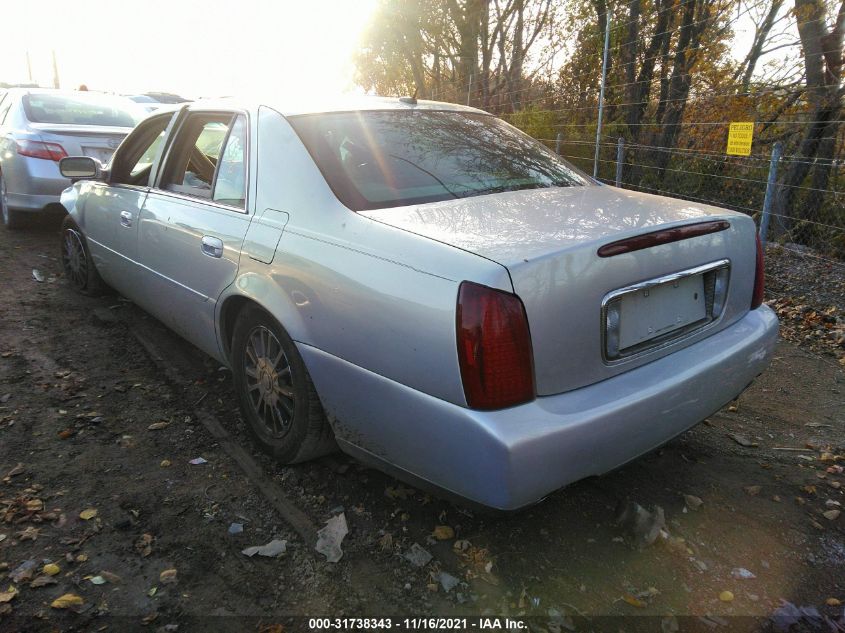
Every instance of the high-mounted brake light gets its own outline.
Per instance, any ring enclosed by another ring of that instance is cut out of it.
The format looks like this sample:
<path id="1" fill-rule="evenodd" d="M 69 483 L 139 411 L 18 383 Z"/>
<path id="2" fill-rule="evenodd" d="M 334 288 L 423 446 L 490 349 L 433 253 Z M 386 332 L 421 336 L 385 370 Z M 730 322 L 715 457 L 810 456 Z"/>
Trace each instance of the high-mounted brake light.
<path id="1" fill-rule="evenodd" d="M 764 299 L 765 281 L 764 255 L 759 234 L 756 234 L 756 260 L 755 281 L 751 305 L 751 309 L 755 309 L 762 305 Z"/>
<path id="2" fill-rule="evenodd" d="M 17 153 L 22 156 L 58 161 L 67 156 L 66 152 L 62 146 L 56 143 L 26 140 L 16 140 Z"/>
<path id="3" fill-rule="evenodd" d="M 516 405 L 532 400 L 535 396 L 534 389 L 533 358 L 527 318 L 523 304 L 516 295 L 469 282 L 463 282 L 459 289 L 457 307 L 457 347 L 462 380 L 467 403 L 473 409 L 498 409 Z"/>

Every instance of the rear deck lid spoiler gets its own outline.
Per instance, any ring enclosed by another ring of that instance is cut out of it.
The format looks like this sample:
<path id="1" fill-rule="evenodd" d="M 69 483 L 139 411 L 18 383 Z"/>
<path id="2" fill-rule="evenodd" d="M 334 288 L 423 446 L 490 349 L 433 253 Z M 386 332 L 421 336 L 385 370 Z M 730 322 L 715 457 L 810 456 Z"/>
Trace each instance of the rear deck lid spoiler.
<path id="1" fill-rule="evenodd" d="M 712 220 L 652 231 L 636 235 L 601 246 L 597 252 L 598 256 L 604 258 L 645 249 L 660 245 L 718 232 L 728 229 L 731 224 L 726 220 Z"/>

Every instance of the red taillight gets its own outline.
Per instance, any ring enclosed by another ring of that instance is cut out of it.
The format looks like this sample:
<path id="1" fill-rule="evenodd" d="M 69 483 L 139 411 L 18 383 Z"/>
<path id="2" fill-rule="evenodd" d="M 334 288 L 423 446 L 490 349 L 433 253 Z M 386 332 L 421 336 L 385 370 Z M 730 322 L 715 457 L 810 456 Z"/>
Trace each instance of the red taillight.
<path id="1" fill-rule="evenodd" d="M 16 142 L 17 148 L 17 152 L 19 155 L 49 160 L 59 161 L 68 155 L 62 146 L 56 143 L 26 140 L 19 140 Z"/>
<path id="2" fill-rule="evenodd" d="M 457 338 L 458 354 L 464 391 L 468 405 L 475 409 L 500 409 L 532 400 L 534 396 L 533 361 L 530 336 L 525 309 L 520 299 L 515 295 L 469 282 L 464 282 L 460 285 L 457 307 Z"/>
<path id="3" fill-rule="evenodd" d="M 759 233 L 756 237 L 756 262 L 755 281 L 751 305 L 751 309 L 755 309 L 762 305 L 764 298 L 765 281 L 764 256 Z"/>

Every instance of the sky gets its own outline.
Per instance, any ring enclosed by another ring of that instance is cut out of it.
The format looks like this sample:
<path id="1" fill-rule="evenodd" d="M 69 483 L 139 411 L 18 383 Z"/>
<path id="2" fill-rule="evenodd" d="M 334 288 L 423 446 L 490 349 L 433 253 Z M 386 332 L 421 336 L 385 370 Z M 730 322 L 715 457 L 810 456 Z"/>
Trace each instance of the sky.
<path id="1" fill-rule="evenodd" d="M 92 90 L 130 94 L 151 91 L 175 92 L 189 98 L 235 95 L 243 97 L 266 94 L 318 97 L 356 90 L 351 59 L 377 0 L 146 0 L 131 2 L 124 0 L 41 0 L 35 13 L 33 0 L 3 3 L 3 54 L 0 58 L 0 81 L 12 83 L 28 81 L 27 54 L 29 50 L 33 80 L 43 86 L 53 85 L 52 50 L 56 54 L 61 88 L 76 88 L 82 83 Z M 749 48 L 754 27 L 746 17 L 737 21 L 734 54 L 740 59 Z"/>
<path id="2" fill-rule="evenodd" d="M 375 0 L 210 0 L 196 1 L 174 0 L 111 1 L 95 0 L 28 0 L 3 3 L 4 43 L 0 64 L 0 82 L 27 82 L 26 50 L 30 53 L 34 81 L 45 86 L 53 85 L 52 53 L 55 49 L 62 88 L 75 88 L 84 83 L 91 89 L 129 94 L 150 91 L 172 91 L 190 98 L 303 91 L 328 95 L 353 89 L 353 69 L 350 59 L 367 20 L 375 7 Z"/>

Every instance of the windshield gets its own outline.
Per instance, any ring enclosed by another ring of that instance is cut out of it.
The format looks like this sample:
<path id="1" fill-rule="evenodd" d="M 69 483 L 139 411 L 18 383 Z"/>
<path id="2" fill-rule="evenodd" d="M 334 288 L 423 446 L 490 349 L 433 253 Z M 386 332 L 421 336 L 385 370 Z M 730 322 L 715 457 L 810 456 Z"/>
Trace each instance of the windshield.
<path id="1" fill-rule="evenodd" d="M 105 95 L 64 95 L 44 93 L 24 95 L 22 100 L 27 119 L 34 123 L 129 127 L 134 127 L 136 123 L 147 114 L 144 110 L 127 99 Z"/>
<path id="2" fill-rule="evenodd" d="M 295 116 L 289 119 L 338 198 L 352 210 L 358 211 L 461 198 L 505 191 L 588 184 L 590 179 L 540 143 L 492 115 L 443 111 L 365 111 L 361 112 Z"/>

